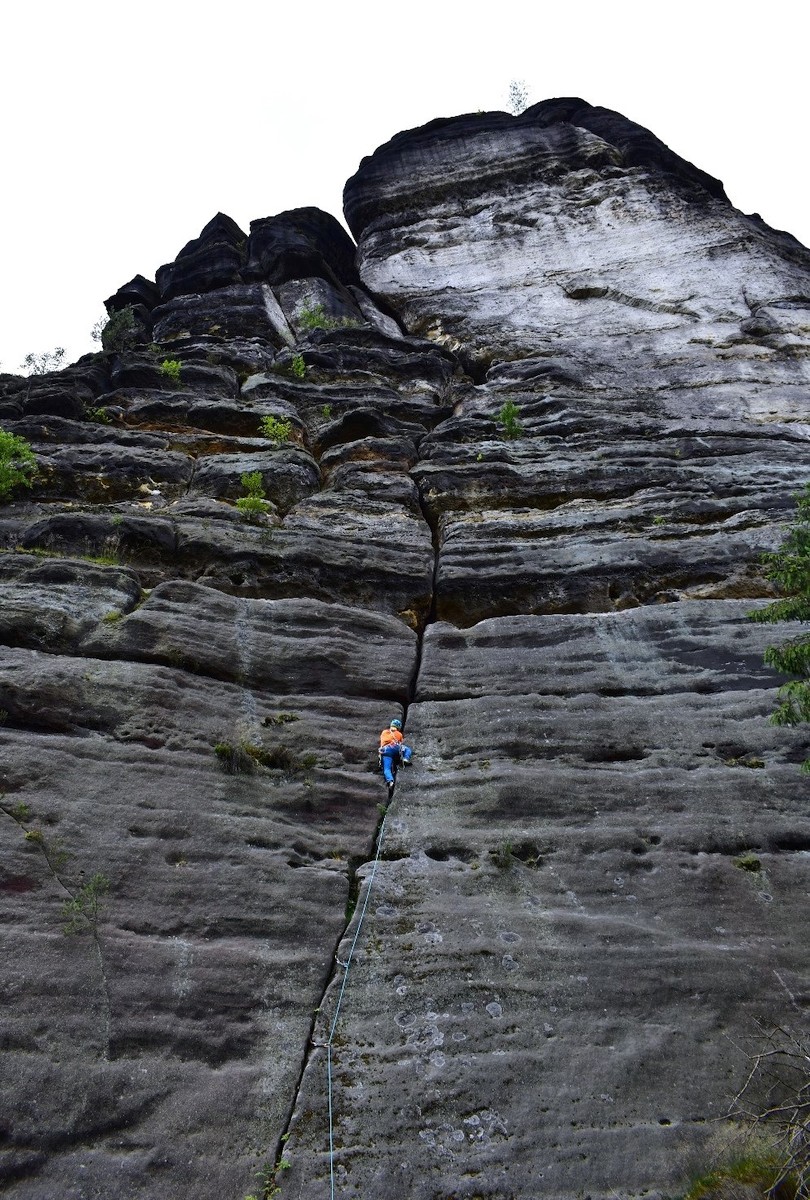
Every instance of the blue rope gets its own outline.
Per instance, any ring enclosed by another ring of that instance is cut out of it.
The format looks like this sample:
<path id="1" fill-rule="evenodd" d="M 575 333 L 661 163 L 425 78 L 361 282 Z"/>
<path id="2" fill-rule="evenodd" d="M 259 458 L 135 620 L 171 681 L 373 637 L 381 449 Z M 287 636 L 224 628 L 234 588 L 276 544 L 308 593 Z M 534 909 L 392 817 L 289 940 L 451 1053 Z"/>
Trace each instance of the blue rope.
<path id="1" fill-rule="evenodd" d="M 332 1061 L 331 1063 L 332 1049 L 331 1038 L 327 1045 L 327 1065 L 328 1087 L 328 1104 L 329 1138 L 330 1178 L 330 1187 L 331 1195 L 334 1199 L 334 1153 L 333 1134 L 332 1103 Z"/>
<path id="2" fill-rule="evenodd" d="M 330 1194 L 331 1200 L 335 1198 L 333 1103 L 332 1072 L 332 1046 L 350 968 L 367 909 L 381 852 L 387 815 L 387 811 L 383 817 L 377 840 L 377 847 L 366 889 L 355 933 L 346 962 L 338 964 L 344 967 L 344 974 L 326 1046 L 327 1050 L 328 1112 L 329 1128 Z"/>

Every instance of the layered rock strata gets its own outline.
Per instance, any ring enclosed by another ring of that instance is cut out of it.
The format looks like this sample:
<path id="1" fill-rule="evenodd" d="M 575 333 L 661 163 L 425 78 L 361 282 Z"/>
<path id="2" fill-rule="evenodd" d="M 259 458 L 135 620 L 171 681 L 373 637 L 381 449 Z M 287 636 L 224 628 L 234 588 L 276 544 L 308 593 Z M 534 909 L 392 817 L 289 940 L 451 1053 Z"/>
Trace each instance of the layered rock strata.
<path id="1" fill-rule="evenodd" d="M 803 897 L 810 839 L 802 737 L 766 725 L 777 680 L 761 661 L 768 634 L 745 614 L 769 589 L 760 567 L 806 477 L 810 269 L 802 247 L 731 209 L 719 184 L 617 114 L 558 99 L 513 118 L 493 113 L 433 123 L 382 146 L 346 186 L 346 211 L 359 251 L 334 220 L 312 208 L 253 223 L 249 237 L 221 213 L 151 282 L 139 276 L 107 302 L 125 332 L 121 345 L 50 377 L 0 378 L 0 420 L 33 443 L 40 469 L 33 488 L 0 509 L 0 665 L 3 949 L 9 1105 L 0 1146 L 1 1177 L 14 1200 L 111 1195 L 152 1200 L 273 1194 L 475 1199 L 673 1194 L 724 1112 L 745 1067 L 731 1046 L 762 1023 L 800 1021 L 808 999 Z M 397 713 L 418 753 L 380 826 L 384 787 L 373 771 L 377 729 Z M 265 506 L 238 507 L 250 472 L 258 472 Z M 266 417 L 290 426 L 284 440 L 263 436 Z"/>

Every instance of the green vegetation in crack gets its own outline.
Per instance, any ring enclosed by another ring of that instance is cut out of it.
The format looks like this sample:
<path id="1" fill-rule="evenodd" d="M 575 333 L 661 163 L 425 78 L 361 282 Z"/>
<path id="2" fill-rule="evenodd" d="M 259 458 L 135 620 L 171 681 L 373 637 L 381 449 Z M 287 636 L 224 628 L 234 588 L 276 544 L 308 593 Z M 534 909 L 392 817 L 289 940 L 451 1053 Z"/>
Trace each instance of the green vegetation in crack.
<path id="1" fill-rule="evenodd" d="M 73 897 L 62 905 L 63 932 L 66 936 L 96 932 L 102 903 L 102 897 L 109 891 L 110 883 L 106 876 L 100 873 L 95 873 L 89 882 L 80 887 Z"/>
<path id="2" fill-rule="evenodd" d="M 96 407 L 86 406 L 84 412 L 85 417 L 89 421 L 104 424 L 110 424 L 112 419 L 109 413 L 105 407 Z"/>
<path id="3" fill-rule="evenodd" d="M 111 546 L 109 552 L 96 555 L 74 551 L 63 551 L 50 547 L 24 547 L 18 544 L 13 547 L 13 553 L 42 558 L 55 558 L 76 561 L 88 562 L 106 567 L 111 566 L 117 567 L 124 565 L 117 551 L 117 547 Z"/>
<path id="4" fill-rule="evenodd" d="M 512 865 L 514 860 L 512 844 L 508 841 L 504 841 L 494 850 L 489 852 L 490 856 L 494 865 L 502 870 L 509 869 Z"/>
<path id="5" fill-rule="evenodd" d="M 281 419 L 271 415 L 266 415 L 260 419 L 261 434 L 275 444 L 279 445 L 290 440 L 292 428 L 290 421 Z"/>
<path id="6" fill-rule="evenodd" d="M 271 369 L 274 373 L 301 381 L 306 377 L 307 371 L 307 367 L 302 353 L 296 353 L 287 360 L 274 362 Z"/>
<path id="7" fill-rule="evenodd" d="M 240 480 L 242 485 L 245 489 L 246 495 L 237 499 L 236 506 L 247 519 L 270 512 L 270 506 L 265 499 L 265 491 L 261 472 L 257 470 L 250 472 L 246 472 L 241 475 Z"/>
<path id="8" fill-rule="evenodd" d="M 58 879 L 58 871 L 65 863 L 69 857 L 58 838 L 47 838 L 41 826 L 27 827 L 32 820 L 36 819 L 28 803 L 22 800 L 10 804 L 5 794 L 0 793 L 0 809 L 19 826 L 26 844 L 43 855 L 53 875 Z"/>
<path id="9" fill-rule="evenodd" d="M 68 860 L 69 855 L 58 838 L 46 838 L 41 828 L 34 828 L 26 831 L 24 835 L 25 841 L 39 850 L 45 858 L 52 873 L 58 878 L 58 873 Z"/>
<path id="10" fill-rule="evenodd" d="M 222 770 L 229 774 L 254 774 L 260 766 L 268 770 L 281 771 L 291 774 L 299 774 L 312 770 L 317 764 L 317 756 L 312 753 L 297 755 L 284 744 L 271 748 L 267 748 L 243 739 L 237 742 L 221 741 L 214 744 L 214 752 Z"/>
<path id="11" fill-rule="evenodd" d="M 261 1190 L 258 1196 L 254 1193 L 245 1196 L 243 1200 L 270 1200 L 280 1194 L 281 1189 L 277 1181 L 278 1174 L 290 1168 L 291 1162 L 281 1153 L 273 1164 L 267 1163 L 263 1164 L 256 1173 L 261 1185 Z M 282 1141 L 286 1141 L 287 1135 L 282 1135 Z"/>
<path id="12" fill-rule="evenodd" d="M 180 361 L 175 359 L 164 359 L 161 364 L 160 369 L 161 373 L 169 382 L 173 386 L 178 387 L 181 383 L 181 379 L 182 365 Z"/>
<path id="13" fill-rule="evenodd" d="M 298 322 L 302 328 L 309 331 L 318 329 L 329 330 L 334 330 L 342 328 L 355 328 L 360 326 L 361 322 L 350 317 L 343 317 L 337 318 L 328 316 L 325 311 L 322 302 L 311 306 L 305 303 L 297 315 Z"/>
<path id="14" fill-rule="evenodd" d="M 510 441 L 521 436 L 523 432 L 523 428 L 519 421 L 520 409 L 518 405 L 511 399 L 507 399 L 502 406 L 499 412 L 498 418 L 503 430 L 503 436 Z"/>
<path id="15" fill-rule="evenodd" d="M 765 607 L 749 613 L 750 619 L 763 623 L 780 623 L 786 621 L 810 622 L 810 484 L 806 484 L 803 493 L 796 494 L 797 508 L 795 519 L 788 528 L 784 541 L 778 550 L 764 556 L 767 577 L 776 583 L 783 596 Z M 763 656 L 768 665 L 785 674 L 798 676 L 779 687 L 777 706 L 769 721 L 776 726 L 795 726 L 810 721 L 810 633 L 801 633 L 778 645 L 770 645 Z M 802 763 L 801 770 L 810 774 L 810 757 Z"/>

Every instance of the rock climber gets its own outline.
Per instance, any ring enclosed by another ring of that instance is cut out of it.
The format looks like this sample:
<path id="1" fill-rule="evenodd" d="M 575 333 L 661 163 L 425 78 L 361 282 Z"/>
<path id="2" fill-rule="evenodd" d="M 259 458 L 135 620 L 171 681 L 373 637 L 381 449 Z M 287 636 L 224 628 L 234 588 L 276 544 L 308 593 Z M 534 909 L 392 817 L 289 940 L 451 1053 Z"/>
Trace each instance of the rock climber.
<path id="1" fill-rule="evenodd" d="M 410 747 L 405 746 L 402 731 L 402 722 L 395 718 L 390 722 L 390 726 L 382 731 L 380 737 L 379 760 L 385 779 L 390 797 L 394 789 L 396 770 L 400 764 L 405 765 L 411 763 L 412 751 Z"/>

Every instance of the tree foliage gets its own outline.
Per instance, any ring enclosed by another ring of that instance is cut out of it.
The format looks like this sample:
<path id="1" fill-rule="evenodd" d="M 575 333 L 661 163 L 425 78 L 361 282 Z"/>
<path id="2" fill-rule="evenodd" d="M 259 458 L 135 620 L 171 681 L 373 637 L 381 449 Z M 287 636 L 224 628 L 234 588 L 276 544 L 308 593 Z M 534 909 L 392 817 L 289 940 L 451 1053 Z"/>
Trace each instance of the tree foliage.
<path id="1" fill-rule="evenodd" d="M 111 352 L 117 352 L 133 348 L 135 344 L 136 323 L 133 306 L 127 306 L 119 310 L 115 311 L 107 318 L 102 318 L 93 326 L 92 335 L 94 341 L 100 342 L 104 351 Z"/>
<path id="2" fill-rule="evenodd" d="M 0 429 L 0 500 L 5 500 L 16 486 L 30 486 L 36 471 L 36 458 L 28 442 L 24 438 Z"/>
<path id="3" fill-rule="evenodd" d="M 766 1194 L 771 1197 L 791 1196 L 797 1199 L 810 1196 L 810 1044 L 805 1034 L 780 1026 L 770 1029 L 759 1026 L 760 1034 L 753 1049 L 744 1051 L 748 1060 L 748 1072 L 744 1084 L 733 1100 L 729 1115 L 754 1132 L 770 1131 L 773 1147 L 770 1177 Z"/>
<path id="4" fill-rule="evenodd" d="M 510 110 L 514 115 L 518 115 L 526 110 L 528 106 L 528 93 L 526 85 L 523 80 L 516 80 L 514 79 L 510 81 L 508 92 L 509 96 L 508 104 Z"/>
<path id="5" fill-rule="evenodd" d="M 20 368 L 26 375 L 42 375 L 61 369 L 64 365 L 64 360 L 66 352 L 63 347 L 56 347 L 53 351 L 31 352 L 26 355 Z"/>
<path id="6" fill-rule="evenodd" d="M 502 406 L 498 415 L 498 419 L 503 429 L 504 437 L 511 440 L 520 437 L 523 432 L 523 428 L 519 421 L 520 409 L 518 405 L 511 399 L 507 399 Z"/>
<path id="7" fill-rule="evenodd" d="M 795 520 L 788 528 L 785 539 L 779 549 L 765 556 L 768 577 L 776 583 L 783 596 L 762 609 L 753 611 L 749 616 L 757 622 L 776 623 L 787 621 L 810 622 L 810 484 L 806 484 L 804 492 L 797 494 L 797 510 Z M 769 646 L 764 654 L 766 663 L 782 673 L 798 676 L 780 687 L 777 706 L 771 718 L 773 725 L 794 726 L 810 720 L 810 633 L 800 633 L 780 645 Z M 802 771 L 810 772 L 810 758 L 802 764 Z"/>

